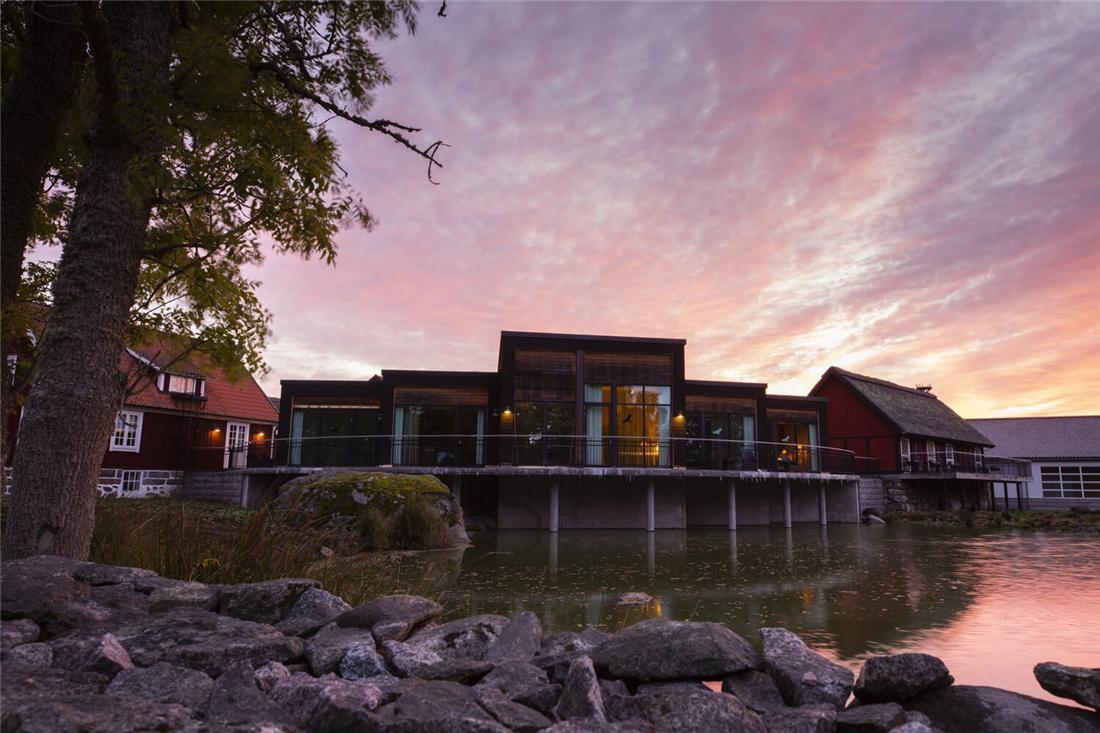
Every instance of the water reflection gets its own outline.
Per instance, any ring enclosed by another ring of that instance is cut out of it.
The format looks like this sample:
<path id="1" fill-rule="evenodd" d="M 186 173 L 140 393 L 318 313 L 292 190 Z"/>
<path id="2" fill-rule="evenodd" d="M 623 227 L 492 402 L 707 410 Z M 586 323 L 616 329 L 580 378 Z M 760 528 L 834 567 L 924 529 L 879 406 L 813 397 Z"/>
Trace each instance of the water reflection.
<path id="1" fill-rule="evenodd" d="M 633 532 L 568 531 L 555 534 L 524 531 L 477 534 L 461 560 L 461 571 L 445 575 L 438 585 L 450 616 L 492 612 L 510 615 L 521 609 L 535 610 L 549 631 L 576 629 L 592 623 L 611 631 L 652 616 L 721 622 L 755 641 L 760 626 L 783 626 L 796 631 L 817 648 L 854 667 L 869 654 L 916 649 L 943 656 L 960 682 L 998 685 L 1045 697 L 1031 676 L 1031 665 L 1048 659 L 1095 667 L 1100 660 L 1100 575 L 1096 536 L 1013 533 L 988 534 L 907 526 L 808 525 L 791 528 Z M 655 601 L 647 606 L 616 607 L 617 596 L 629 591 L 647 592 Z"/>

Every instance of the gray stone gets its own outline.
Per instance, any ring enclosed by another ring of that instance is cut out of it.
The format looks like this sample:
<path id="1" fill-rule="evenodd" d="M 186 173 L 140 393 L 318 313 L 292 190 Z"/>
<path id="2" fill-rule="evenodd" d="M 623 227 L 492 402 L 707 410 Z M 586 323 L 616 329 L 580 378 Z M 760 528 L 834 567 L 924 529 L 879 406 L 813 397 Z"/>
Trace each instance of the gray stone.
<path id="1" fill-rule="evenodd" d="M 228 669 L 219 676 L 214 684 L 207 708 L 207 716 L 209 720 L 220 723 L 235 724 L 266 722 L 286 723 L 293 722 L 288 714 L 280 707 L 271 701 L 257 686 L 253 670 L 246 664 L 238 664 Z"/>
<path id="2" fill-rule="evenodd" d="M 620 680 L 599 679 L 602 696 L 606 699 L 609 696 L 614 694 L 629 695 L 630 691 L 624 682 Z"/>
<path id="3" fill-rule="evenodd" d="M 490 662 L 460 659 L 458 660 L 444 660 L 418 669 L 416 676 L 422 679 L 443 680 L 457 682 L 468 685 L 474 685 L 483 678 L 496 666 Z"/>
<path id="4" fill-rule="evenodd" d="M 342 599 L 320 588 L 307 588 L 297 599 L 286 614 L 275 626 L 285 634 L 303 636 L 313 633 L 334 620 L 343 613 L 351 609 L 351 606 Z"/>
<path id="5" fill-rule="evenodd" d="M 1085 706 L 1100 710 L 1100 668 L 1072 667 L 1053 662 L 1046 662 L 1035 665 L 1034 675 L 1041 686 L 1048 692 L 1057 696 L 1073 700 Z"/>
<path id="6" fill-rule="evenodd" d="M 347 731 L 373 729 L 373 722 L 368 712 L 379 705 L 382 696 L 378 688 L 360 681 L 346 680 L 331 676 L 316 678 L 302 674 L 297 674 L 278 682 L 271 692 L 271 698 L 283 708 L 297 724 L 314 731 Z"/>
<path id="7" fill-rule="evenodd" d="M 114 634 L 93 632 L 90 636 L 74 634 L 50 640 L 54 663 L 65 669 L 98 672 L 111 677 L 121 670 L 132 668 L 134 664 L 128 651 Z"/>
<path id="8" fill-rule="evenodd" d="M 33 668 L 47 668 L 51 666 L 53 659 L 53 652 L 49 644 L 41 642 L 32 642 L 12 647 L 8 652 L 6 659 L 8 664 L 15 664 Z"/>
<path id="9" fill-rule="evenodd" d="M 579 633 L 568 631 L 554 634 L 548 637 L 543 642 L 538 655 L 542 656 L 553 655 L 565 653 L 589 653 L 612 637 L 611 636 L 593 627 L 588 627 Z"/>
<path id="10" fill-rule="evenodd" d="M 529 663 L 517 661 L 510 661 L 498 665 L 475 685 L 475 689 L 497 689 L 512 699 L 523 691 L 532 687 L 548 684 L 549 681 L 544 671 Z"/>
<path id="11" fill-rule="evenodd" d="M 926 690 L 950 685 L 954 681 L 945 664 L 937 657 L 919 653 L 904 653 L 895 655 L 871 657 L 865 661 L 854 687 L 854 694 L 863 703 L 902 702 Z"/>
<path id="12" fill-rule="evenodd" d="M 486 661 L 497 663 L 505 661 L 530 661 L 540 649 L 542 638 L 542 626 L 537 616 L 528 610 L 519 614 L 505 627 L 496 640 L 487 650 L 484 657 Z"/>
<path id="13" fill-rule="evenodd" d="M 531 733 L 547 728 L 553 724 L 552 720 L 538 711 L 519 703 L 510 700 L 497 690 L 484 690 L 478 696 L 478 700 L 481 706 L 493 716 L 497 721 L 510 730 L 522 733 Z"/>
<path id="14" fill-rule="evenodd" d="M 1098 726 L 1096 713 L 1066 706 L 995 688 L 976 686 L 955 685 L 930 690 L 905 702 L 907 710 L 916 710 L 928 716 L 934 726 L 948 733 L 1001 733 L 1009 731 L 1016 733 L 1096 733 Z"/>
<path id="15" fill-rule="evenodd" d="M 448 719 L 469 719 L 485 721 L 492 723 L 497 722 L 478 704 L 477 695 L 481 692 L 454 682 L 421 680 L 409 678 L 400 681 L 392 687 L 388 694 L 396 697 L 396 701 L 386 707 L 395 720 L 406 720 L 420 722 L 425 724 Z"/>
<path id="16" fill-rule="evenodd" d="M 372 642 L 368 643 L 357 642 L 349 646 L 339 664 L 339 675 L 343 678 L 353 680 L 363 679 L 389 673 L 385 660 L 378 654 Z"/>
<path id="17" fill-rule="evenodd" d="M 849 708 L 838 713 L 837 718 L 837 730 L 841 733 L 887 733 L 895 727 L 903 724 L 907 721 L 906 712 L 899 703 L 891 703 L 863 704 Z"/>
<path id="18" fill-rule="evenodd" d="M 720 624 L 707 622 L 681 622 L 661 618 L 644 621 L 619 632 L 597 649 L 594 656 L 594 662 L 601 675 L 640 680 L 662 680 L 688 678 L 716 679 L 741 671 L 758 667 L 760 662 L 758 655 L 749 642 Z"/>
<path id="19" fill-rule="evenodd" d="M 282 680 L 290 677 L 291 673 L 286 666 L 279 662 L 273 661 L 258 667 L 254 672 L 254 678 L 256 683 L 260 690 L 266 694 L 270 693 L 276 684 Z"/>
<path id="20" fill-rule="evenodd" d="M 605 700 L 608 717 L 614 721 L 627 721 L 639 719 L 649 722 L 656 731 L 735 731 L 746 733 L 765 733 L 765 728 L 759 717 L 732 696 L 707 690 L 700 690 L 684 687 L 651 694 L 632 696 L 615 695 Z"/>
<path id="21" fill-rule="evenodd" d="M 254 583 L 222 586 L 219 593 L 219 612 L 236 618 L 263 623 L 274 624 L 282 618 L 296 601 L 307 589 L 320 587 L 318 581 L 304 578 L 285 578 Z"/>
<path id="22" fill-rule="evenodd" d="M 72 577 L 76 580 L 94 586 L 125 584 L 132 584 L 136 581 L 159 577 L 157 573 L 147 569 L 108 565 L 86 562 L 79 562 L 72 568 Z"/>
<path id="23" fill-rule="evenodd" d="M 914 721 L 907 721 L 901 725 L 891 729 L 889 733 L 938 733 L 935 729 L 923 723 Z"/>
<path id="24" fill-rule="evenodd" d="M 489 718 L 455 717 L 406 719 L 397 719 L 394 710 L 395 705 L 391 704 L 379 709 L 375 719 L 376 728 L 388 733 L 508 733 L 508 729 Z"/>
<path id="25" fill-rule="evenodd" d="M 553 717 L 553 710 L 560 698 L 562 688 L 561 684 L 541 684 L 526 688 L 510 697 L 513 701 L 534 709 L 548 717 Z"/>
<path id="26" fill-rule="evenodd" d="M 600 722 L 579 720 L 563 721 L 545 729 L 543 733 L 648 733 L 654 730 L 654 726 L 646 721 L 636 719 L 622 722 Z"/>
<path id="27" fill-rule="evenodd" d="M 835 733 L 837 722 L 837 711 L 835 707 L 829 704 L 816 704 L 799 707 L 785 707 L 771 708 L 761 714 L 761 719 L 768 733 Z"/>
<path id="28" fill-rule="evenodd" d="M 749 670 L 726 677 L 722 684 L 722 691 L 735 696 L 750 709 L 758 713 L 785 706 L 783 698 L 774 680 L 770 675 L 753 670 Z"/>
<path id="29" fill-rule="evenodd" d="M 602 695 L 592 660 L 586 656 L 576 658 L 571 665 L 558 702 L 554 709 L 556 717 L 563 720 L 582 719 L 602 722 L 607 720 Z"/>
<path id="30" fill-rule="evenodd" d="M 107 694 L 122 698 L 142 699 L 160 703 L 177 704 L 200 710 L 206 707 L 214 687 L 214 680 L 201 672 L 161 662 L 147 668 L 136 668 L 124 670 L 118 673 L 107 688 Z"/>
<path id="31" fill-rule="evenodd" d="M 73 572 L 80 563 L 76 560 L 52 556 L 34 556 L 29 558 L 3 561 L 0 565 L 0 612 L 4 619 L 26 618 L 32 620 L 51 637 L 74 629 L 110 619 L 110 612 L 91 602 L 91 588 L 88 584 L 74 579 Z"/>
<path id="32" fill-rule="evenodd" d="M 429 649 L 396 641 L 385 641 L 382 645 L 391 665 L 400 676 L 417 676 L 422 669 L 436 665 L 444 661 L 442 657 Z"/>
<path id="33" fill-rule="evenodd" d="M 94 695 L 103 693 L 109 681 L 106 676 L 98 673 L 65 670 L 58 667 L 45 668 L 27 667 L 6 660 L 0 676 L 0 708 L 14 700 L 25 700 L 33 698 L 55 699 L 71 695 Z"/>
<path id="34" fill-rule="evenodd" d="M 456 620 L 437 626 L 419 631 L 407 639 L 408 644 L 432 651 L 444 658 L 455 658 L 484 659 L 486 652 L 508 624 L 508 618 L 496 615 L 481 615 Z"/>
<path id="35" fill-rule="evenodd" d="M 545 671 L 551 682 L 563 683 L 573 660 L 582 656 L 591 656 L 587 652 L 571 651 L 543 656 L 538 656 L 531 660 L 531 664 Z"/>
<path id="36" fill-rule="evenodd" d="M 915 710 L 906 711 L 906 722 L 916 722 L 932 728 L 931 719 L 925 714 Z"/>
<path id="37" fill-rule="evenodd" d="M 832 662 L 808 648 L 796 634 L 781 628 L 764 628 L 760 630 L 763 641 L 765 667 L 776 681 L 785 701 L 790 705 L 797 706 L 820 703 L 828 703 L 839 709 L 844 708 L 852 689 L 854 676 L 850 670 Z"/>
<path id="38" fill-rule="evenodd" d="M 39 626 L 29 619 L 12 619 L 0 622 L 0 657 L 6 655 L 9 649 L 15 646 L 39 641 L 40 631 Z"/>
<path id="39" fill-rule="evenodd" d="M 399 682 L 400 678 L 388 673 L 362 679 L 359 682 L 370 685 L 377 688 L 382 694 L 384 699 L 388 695 L 389 691 Z"/>
<path id="40" fill-rule="evenodd" d="M 682 680 L 678 681 L 666 681 L 638 684 L 634 694 L 642 695 L 645 694 L 657 694 L 670 691 L 676 693 L 685 690 L 697 690 L 710 690 L 702 681 L 696 680 Z M 614 694 L 629 694 L 629 691 L 625 692 L 618 690 Z"/>
<path id="41" fill-rule="evenodd" d="M 215 586 L 189 581 L 177 581 L 154 589 L 149 595 L 148 600 L 151 612 L 161 612 L 181 607 L 192 607 L 210 611 L 216 611 L 218 603 L 218 590 Z"/>
<path id="42" fill-rule="evenodd" d="M 403 641 L 417 626 L 439 617 L 443 611 L 442 606 L 432 600 L 417 596 L 397 594 L 376 598 L 369 602 L 346 611 L 336 618 L 336 623 L 342 627 L 353 627 L 369 629 L 378 633 L 377 642 L 388 640 Z"/>
<path id="43" fill-rule="evenodd" d="M 305 654 L 314 675 L 318 676 L 335 671 L 346 652 L 353 645 L 360 644 L 374 646 L 373 638 L 368 630 L 353 628 L 342 628 L 330 623 L 306 642 Z"/>
<path id="44" fill-rule="evenodd" d="M 213 677 L 238 663 L 246 662 L 252 666 L 259 666 L 271 661 L 285 662 L 302 655 L 305 645 L 302 639 L 283 635 L 271 626 L 223 616 L 196 608 L 177 608 L 167 613 L 146 618 L 142 622 L 121 627 L 114 631 L 137 665 L 148 666 L 163 661 L 200 670 Z"/>
<path id="45" fill-rule="evenodd" d="M 142 733 L 150 731 L 170 731 L 183 730 L 195 723 L 194 711 L 179 705 L 158 703 L 144 700 L 127 700 L 125 704 L 120 704 L 117 698 L 99 694 L 72 694 L 57 699 L 35 698 L 24 700 L 5 700 L 0 726 L 5 731 L 24 733 Z"/>

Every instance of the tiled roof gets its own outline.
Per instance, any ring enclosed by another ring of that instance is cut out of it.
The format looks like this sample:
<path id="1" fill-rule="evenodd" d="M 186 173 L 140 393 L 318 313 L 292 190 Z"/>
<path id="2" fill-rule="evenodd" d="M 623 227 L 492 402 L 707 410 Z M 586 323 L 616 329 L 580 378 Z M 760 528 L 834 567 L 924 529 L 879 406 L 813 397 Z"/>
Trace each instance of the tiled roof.
<path id="1" fill-rule="evenodd" d="M 1100 415 L 1094 416 L 1064 416 L 974 419 L 967 421 L 994 441 L 996 454 L 1010 457 L 1032 459 L 1072 459 L 1087 458 L 1100 460 Z"/>
<path id="2" fill-rule="evenodd" d="M 879 412 L 901 432 L 910 435 L 987 446 L 994 445 L 991 441 L 933 394 L 879 379 L 846 371 L 837 367 L 830 367 L 823 380 L 831 373 L 843 381 L 852 389 L 877 408 Z"/>
<path id="3" fill-rule="evenodd" d="M 251 422 L 273 424 L 278 422 L 278 413 L 252 376 L 246 372 L 231 374 L 215 365 L 204 355 L 192 353 L 183 359 L 173 360 L 173 356 L 181 352 L 169 339 L 165 338 L 128 349 L 121 357 L 122 367 L 129 373 L 146 375 L 125 402 L 127 406 L 189 412 L 203 417 L 240 419 Z M 155 372 L 150 364 L 170 373 L 188 376 L 202 376 L 205 380 L 205 400 L 189 400 L 176 397 L 155 388 Z"/>

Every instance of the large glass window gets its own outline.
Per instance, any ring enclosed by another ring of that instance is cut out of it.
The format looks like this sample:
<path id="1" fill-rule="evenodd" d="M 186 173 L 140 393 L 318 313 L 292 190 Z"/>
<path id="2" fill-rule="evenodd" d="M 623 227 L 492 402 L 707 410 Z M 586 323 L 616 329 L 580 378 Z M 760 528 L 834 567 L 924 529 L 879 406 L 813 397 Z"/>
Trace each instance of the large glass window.
<path id="1" fill-rule="evenodd" d="M 406 405 L 395 408 L 393 454 L 393 464 L 399 465 L 437 466 L 446 465 L 481 465 L 484 461 L 484 432 L 485 408 L 474 406 L 437 405 Z"/>
<path id="2" fill-rule="evenodd" d="M 547 402 L 526 401 L 515 404 L 515 461 L 517 465 L 570 465 L 575 442 L 574 417 L 575 404 L 566 402 Z"/>
<path id="3" fill-rule="evenodd" d="M 291 427 L 290 464 L 306 466 L 373 466 L 379 463 L 377 435 L 380 423 L 380 410 L 373 407 L 310 406 L 295 409 L 292 414 Z"/>
<path id="4" fill-rule="evenodd" d="M 817 449 L 818 439 L 818 427 L 816 422 L 804 422 L 779 419 L 776 423 L 777 459 L 778 467 L 782 469 L 808 471 L 820 471 L 820 457 Z"/>
<path id="5" fill-rule="evenodd" d="M 686 416 L 685 433 L 687 438 L 702 438 L 697 441 L 688 441 L 685 460 L 690 467 L 730 470 L 752 470 L 757 467 L 755 448 L 755 419 L 753 415 L 723 412 L 691 412 Z"/>
<path id="6" fill-rule="evenodd" d="M 623 466 L 671 466 L 671 387 L 664 386 L 618 385 L 613 392 L 614 422 L 612 428 L 615 464 Z M 590 449 L 597 436 L 600 440 L 594 444 L 601 449 L 598 455 L 592 456 L 603 460 L 595 465 L 605 465 L 608 456 L 606 452 L 607 422 L 604 416 L 609 410 L 604 398 L 611 390 L 605 385 L 590 385 L 586 390 L 586 403 L 590 389 L 592 397 L 599 395 L 600 403 L 593 401 L 588 407 L 588 428 L 599 427 L 598 435 L 589 429 L 588 442 Z"/>
<path id="7" fill-rule="evenodd" d="M 610 450 L 612 389 L 610 385 L 588 384 L 585 388 L 585 464 L 595 466 L 609 465 L 611 456 Z"/>
<path id="8" fill-rule="evenodd" d="M 1040 470 L 1040 476 L 1042 484 L 1043 496 L 1047 498 L 1100 498 L 1100 466 L 1042 466 Z"/>

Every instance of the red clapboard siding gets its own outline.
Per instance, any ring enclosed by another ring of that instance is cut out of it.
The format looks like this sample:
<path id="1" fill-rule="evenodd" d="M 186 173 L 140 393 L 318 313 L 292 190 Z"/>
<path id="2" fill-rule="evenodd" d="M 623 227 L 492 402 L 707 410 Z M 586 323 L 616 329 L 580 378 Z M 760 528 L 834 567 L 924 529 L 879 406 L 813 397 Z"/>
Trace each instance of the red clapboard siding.
<path id="1" fill-rule="evenodd" d="M 815 392 L 815 396 L 828 397 L 828 431 L 830 445 L 854 451 L 857 455 L 878 458 L 878 471 L 897 471 L 897 442 L 899 434 L 845 385 L 835 378 L 830 378 Z"/>

